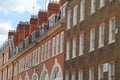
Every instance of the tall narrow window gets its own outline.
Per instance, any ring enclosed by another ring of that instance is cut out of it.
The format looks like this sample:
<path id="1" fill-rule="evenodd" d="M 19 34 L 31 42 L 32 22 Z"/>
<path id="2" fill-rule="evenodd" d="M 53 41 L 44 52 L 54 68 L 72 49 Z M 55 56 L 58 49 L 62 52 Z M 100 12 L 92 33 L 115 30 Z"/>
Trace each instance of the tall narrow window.
<path id="1" fill-rule="evenodd" d="M 65 78 L 65 80 L 69 80 L 69 73 L 66 73 Z"/>
<path id="2" fill-rule="evenodd" d="M 42 46 L 42 51 L 41 56 L 42 54 L 41 58 L 42 62 L 44 61 L 44 43 Z"/>
<path id="3" fill-rule="evenodd" d="M 70 58 L 70 42 L 69 40 L 66 44 L 66 60 L 69 60 Z"/>
<path id="4" fill-rule="evenodd" d="M 80 4 L 80 21 L 83 21 L 85 16 L 85 0 L 82 0 Z"/>
<path id="5" fill-rule="evenodd" d="M 59 52 L 59 33 L 56 37 L 56 56 Z"/>
<path id="6" fill-rule="evenodd" d="M 95 47 L 95 28 L 92 28 L 90 31 L 90 51 L 93 51 Z"/>
<path id="7" fill-rule="evenodd" d="M 46 42 L 45 45 L 45 61 L 47 59 L 47 55 L 48 51 L 47 50 L 48 42 Z"/>
<path id="8" fill-rule="evenodd" d="M 108 76 L 108 80 L 115 80 L 115 64 L 116 63 L 113 62 L 109 63 L 109 67 Z"/>
<path id="9" fill-rule="evenodd" d="M 84 34 L 80 34 L 79 43 L 79 56 L 83 55 L 84 47 Z"/>
<path id="10" fill-rule="evenodd" d="M 50 54 L 51 50 L 50 52 L 51 48 L 50 50 L 51 42 L 51 40 L 49 40 L 48 43 L 48 58 L 50 58 Z"/>
<path id="11" fill-rule="evenodd" d="M 67 16 L 67 29 L 70 29 L 71 24 L 70 26 L 71 22 L 71 17 L 72 19 L 71 14 L 71 10 L 69 10 Z"/>
<path id="12" fill-rule="evenodd" d="M 91 14 L 95 13 L 96 5 L 96 0 L 91 0 Z"/>
<path id="13" fill-rule="evenodd" d="M 40 62 L 40 47 L 38 47 L 38 65 Z"/>
<path id="14" fill-rule="evenodd" d="M 115 17 L 114 17 L 110 19 L 109 22 L 109 43 L 111 43 L 115 42 L 115 34 L 116 26 L 116 22 Z"/>
<path id="15" fill-rule="evenodd" d="M 103 65 L 104 64 L 98 66 L 98 80 L 103 80 L 104 73 L 103 70 Z"/>
<path id="16" fill-rule="evenodd" d="M 64 41 L 64 32 L 61 32 L 60 37 L 60 53 L 64 52 L 63 51 Z"/>
<path id="17" fill-rule="evenodd" d="M 89 69 L 89 80 L 94 80 L 94 68 L 93 67 Z"/>
<path id="18" fill-rule="evenodd" d="M 73 43 L 72 54 L 72 58 L 75 58 L 76 56 L 76 38 L 73 39 Z"/>
<path id="19" fill-rule="evenodd" d="M 73 72 L 72 75 L 72 80 L 76 80 L 75 77 L 75 72 Z"/>
<path id="20" fill-rule="evenodd" d="M 55 54 L 55 36 L 52 40 L 52 56 L 56 55 Z"/>
<path id="21" fill-rule="evenodd" d="M 104 24 L 100 24 L 99 29 L 99 47 L 103 47 L 104 45 L 104 34 L 105 24 L 103 23 Z"/>
<path id="22" fill-rule="evenodd" d="M 100 2 L 100 8 L 104 7 L 105 5 L 105 0 L 99 0 Z"/>
<path id="23" fill-rule="evenodd" d="M 78 12 L 77 14 L 78 10 L 78 6 L 76 6 L 78 5 L 74 6 L 73 13 L 73 26 L 77 24 L 77 18 Z"/>
<path id="24" fill-rule="evenodd" d="M 80 70 L 78 74 L 78 80 L 83 80 L 83 70 Z"/>

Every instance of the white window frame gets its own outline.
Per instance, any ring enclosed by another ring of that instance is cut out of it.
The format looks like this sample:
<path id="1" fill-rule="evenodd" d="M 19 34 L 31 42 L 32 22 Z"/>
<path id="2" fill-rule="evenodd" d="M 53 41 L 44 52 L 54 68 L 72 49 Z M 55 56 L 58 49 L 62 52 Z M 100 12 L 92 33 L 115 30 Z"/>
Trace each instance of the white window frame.
<path id="1" fill-rule="evenodd" d="M 80 33 L 79 42 L 79 56 L 83 55 L 84 51 L 84 33 L 82 33 L 81 35 Z"/>
<path id="2" fill-rule="evenodd" d="M 59 53 L 59 43 L 60 39 L 59 41 L 60 38 L 59 33 L 56 37 L 56 55 L 60 54 Z"/>
<path id="3" fill-rule="evenodd" d="M 108 80 L 115 80 L 115 62 L 113 61 L 114 62 L 110 62 L 109 65 L 108 76 Z"/>
<path id="4" fill-rule="evenodd" d="M 72 80 L 77 80 L 75 79 L 76 75 L 75 70 L 73 73 L 72 71 Z"/>
<path id="5" fill-rule="evenodd" d="M 96 11 L 96 0 L 91 0 L 91 15 L 95 13 Z"/>
<path id="6" fill-rule="evenodd" d="M 78 80 L 83 80 L 83 70 L 79 70 L 78 76 Z"/>
<path id="7" fill-rule="evenodd" d="M 70 29 L 71 23 L 72 14 L 72 10 L 69 10 L 67 14 L 67 30 Z"/>
<path id="8" fill-rule="evenodd" d="M 65 80 L 69 80 L 69 73 L 66 73 L 65 78 Z"/>
<path id="9" fill-rule="evenodd" d="M 38 64 L 40 64 L 40 53 L 41 55 L 40 51 L 40 47 L 38 47 Z"/>
<path id="10" fill-rule="evenodd" d="M 77 40 L 76 38 L 73 38 L 72 44 L 73 42 L 72 51 L 72 58 L 75 58 L 76 56 L 76 51 L 77 45 L 76 47 L 77 42 L 76 44 Z"/>
<path id="11" fill-rule="evenodd" d="M 60 53 L 63 53 L 64 41 L 64 31 L 60 33 Z"/>
<path id="12" fill-rule="evenodd" d="M 105 31 L 104 33 L 105 29 L 105 23 L 103 23 L 99 25 L 99 48 L 103 47 L 104 45 L 104 35 Z"/>
<path id="13" fill-rule="evenodd" d="M 66 44 L 66 60 L 69 60 L 70 58 L 70 42 L 69 40 Z"/>
<path id="14" fill-rule="evenodd" d="M 53 37 L 52 42 L 52 57 L 55 56 L 55 37 Z"/>
<path id="15" fill-rule="evenodd" d="M 80 3 L 80 21 L 81 23 L 84 19 L 85 15 L 85 0 L 82 0 Z"/>
<path id="16" fill-rule="evenodd" d="M 99 0 L 100 2 L 100 9 L 105 6 L 105 0 Z"/>
<path id="17" fill-rule="evenodd" d="M 73 25 L 74 27 L 77 23 L 78 10 L 78 5 L 75 5 L 73 9 Z"/>
<path id="18" fill-rule="evenodd" d="M 98 80 L 103 80 L 104 76 L 104 65 L 102 64 L 98 66 Z"/>
<path id="19" fill-rule="evenodd" d="M 51 40 L 49 40 L 48 43 L 48 60 L 50 57 L 51 47 L 50 49 L 51 45 Z"/>
<path id="20" fill-rule="evenodd" d="M 94 51 L 95 49 L 95 28 L 92 28 L 90 31 L 90 51 Z"/>
<path id="21" fill-rule="evenodd" d="M 109 44 L 116 42 L 115 41 L 116 29 L 116 19 L 117 18 L 113 17 L 111 19 L 110 17 L 109 24 Z M 114 19 L 114 24 L 113 22 Z M 112 23 L 113 23 L 113 24 L 112 25 Z"/>
<path id="22" fill-rule="evenodd" d="M 92 68 L 89 68 L 89 80 L 94 80 L 94 67 L 90 67 Z"/>

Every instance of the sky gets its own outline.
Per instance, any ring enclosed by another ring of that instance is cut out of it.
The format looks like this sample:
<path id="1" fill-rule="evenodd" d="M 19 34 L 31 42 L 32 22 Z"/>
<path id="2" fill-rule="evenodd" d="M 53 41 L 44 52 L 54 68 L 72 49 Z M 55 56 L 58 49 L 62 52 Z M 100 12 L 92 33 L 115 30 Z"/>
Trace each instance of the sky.
<path id="1" fill-rule="evenodd" d="M 1 45 L 1 44 L 5 42 L 7 39 L 7 37 L 9 30 L 16 30 L 17 24 L 21 21 L 29 21 L 32 14 L 33 16 L 33 14 L 36 15 L 38 13 L 39 9 L 45 9 L 45 5 L 47 4 L 44 4 L 49 2 L 49 0 L 0 0 L 0 47 Z M 60 0 L 56 0 L 54 1 L 58 1 Z"/>

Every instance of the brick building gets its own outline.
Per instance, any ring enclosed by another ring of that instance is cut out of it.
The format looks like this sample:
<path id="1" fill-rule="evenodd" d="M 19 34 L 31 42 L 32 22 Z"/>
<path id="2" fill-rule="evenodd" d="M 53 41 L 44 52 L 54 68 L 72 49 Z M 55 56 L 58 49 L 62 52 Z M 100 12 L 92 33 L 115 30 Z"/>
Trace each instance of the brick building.
<path id="1" fill-rule="evenodd" d="M 66 17 L 67 26 L 65 30 L 65 45 L 66 43 L 65 52 L 65 78 L 63 79 L 68 80 L 120 80 L 120 54 L 119 56 L 120 50 L 119 51 L 120 43 L 120 1 L 118 0 L 68 0 L 68 3 L 66 11 L 67 11 L 66 15 L 67 19 Z"/>
<path id="2" fill-rule="evenodd" d="M 53 1 L 48 3 L 48 11 L 42 10 L 39 11 L 37 17 L 36 15 L 32 15 L 29 22 L 22 22 L 24 21 L 19 22 L 15 31 L 13 30 L 9 31 L 7 45 L 2 47 L 0 51 L 0 80 L 63 80 L 64 74 L 64 39 L 65 19 L 65 10 L 67 3 L 67 1 L 65 0 L 60 0 L 59 2 L 55 2 Z"/>

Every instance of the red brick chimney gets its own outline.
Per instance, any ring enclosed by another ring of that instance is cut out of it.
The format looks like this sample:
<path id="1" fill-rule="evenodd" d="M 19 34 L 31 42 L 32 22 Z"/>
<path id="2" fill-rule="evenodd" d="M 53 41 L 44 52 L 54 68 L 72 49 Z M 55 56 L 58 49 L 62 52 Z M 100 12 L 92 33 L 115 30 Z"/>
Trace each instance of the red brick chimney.
<path id="1" fill-rule="evenodd" d="M 35 30 L 38 28 L 37 24 L 38 20 L 37 16 L 33 15 L 32 15 L 30 19 L 30 24 L 29 31 L 29 35 Z"/>
<path id="2" fill-rule="evenodd" d="M 27 22 L 20 22 L 17 27 L 17 32 L 16 36 L 18 36 L 18 44 L 24 40 L 27 35 L 28 37 L 29 31 L 29 23 Z"/>
<path id="3" fill-rule="evenodd" d="M 58 12 L 60 7 L 59 3 L 52 1 L 54 2 L 49 2 L 48 5 L 48 19 L 53 13 L 57 13 Z"/>
<path id="4" fill-rule="evenodd" d="M 28 35 L 29 37 L 29 27 L 30 27 L 29 23 L 26 23 L 25 28 L 25 39 Z"/>
<path id="5" fill-rule="evenodd" d="M 67 1 L 68 0 L 60 0 L 59 3 L 60 1 L 60 6 L 64 5 Z"/>
<path id="6" fill-rule="evenodd" d="M 38 22 L 37 26 L 39 26 L 43 23 L 46 23 L 48 19 L 47 18 L 47 12 L 42 10 L 40 10 L 38 14 Z"/>
<path id="7" fill-rule="evenodd" d="M 14 41 L 13 39 L 14 45 L 15 46 L 19 45 L 18 44 L 18 32 L 16 32 L 14 36 Z"/>
<path id="8" fill-rule="evenodd" d="M 15 35 L 15 30 L 9 30 L 8 35 L 8 39 L 12 38 L 10 37 L 13 36 Z"/>

